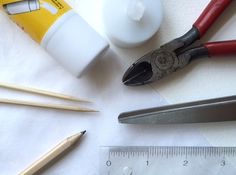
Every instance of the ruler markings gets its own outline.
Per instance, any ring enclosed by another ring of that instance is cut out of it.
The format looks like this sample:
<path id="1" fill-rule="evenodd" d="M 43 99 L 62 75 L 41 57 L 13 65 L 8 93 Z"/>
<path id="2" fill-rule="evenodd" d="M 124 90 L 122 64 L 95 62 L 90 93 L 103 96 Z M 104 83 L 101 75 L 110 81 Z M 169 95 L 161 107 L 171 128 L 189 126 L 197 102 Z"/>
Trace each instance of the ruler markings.
<path id="1" fill-rule="evenodd" d="M 226 169 L 230 167 L 233 162 L 236 162 L 236 147 L 157 147 L 154 146 L 150 147 L 106 147 L 108 151 L 107 152 L 107 157 L 101 165 L 105 167 L 103 168 L 108 170 L 102 174 L 114 175 L 115 166 L 123 165 L 126 160 L 128 160 L 127 165 L 132 165 L 132 161 L 141 163 L 138 169 L 147 168 L 152 167 L 152 170 L 154 165 L 158 165 L 157 162 L 162 162 L 161 166 L 158 168 L 162 168 L 162 165 L 167 167 L 166 163 L 170 162 L 170 167 L 174 163 L 174 165 L 185 168 L 189 168 L 194 166 L 198 164 L 202 166 L 206 163 L 210 163 L 218 165 L 215 167 L 222 168 L 227 167 Z M 227 158 L 235 158 L 231 159 L 227 160 Z M 172 162 L 176 160 L 177 162 Z"/>
<path id="2" fill-rule="evenodd" d="M 151 147 L 148 149 L 139 149 L 135 148 L 133 151 L 131 146 L 129 149 L 121 148 L 123 149 L 111 149 L 110 148 L 108 156 L 110 160 L 110 157 L 128 157 L 128 158 L 137 156 L 140 157 L 149 157 L 147 158 L 154 157 L 166 157 L 167 159 L 171 157 L 184 156 L 185 158 L 192 157 L 200 156 L 200 157 L 204 156 L 204 158 L 211 157 L 226 157 L 235 156 L 236 154 L 236 148 L 224 147 Z"/>
<path id="3" fill-rule="evenodd" d="M 188 157 L 188 151 L 187 147 L 183 147 L 185 148 L 184 151 L 186 160 Z"/>
<path id="4" fill-rule="evenodd" d="M 183 156 L 187 159 L 189 157 L 195 157 L 197 156 L 206 158 L 208 157 L 212 158 L 213 157 L 232 157 L 236 156 L 236 148 L 232 147 L 151 147 L 147 149 L 144 148 L 146 147 L 140 148 L 142 149 L 136 147 L 132 148 L 133 147 L 126 148 L 124 147 L 120 149 L 113 148 L 109 149 L 108 155 L 108 159 L 111 159 L 111 157 L 129 157 L 127 158 L 136 157 L 146 157 L 150 160 L 150 157 L 164 157 L 168 159 L 169 158 Z"/>
<path id="5" fill-rule="evenodd" d="M 223 147 L 223 152 L 224 158 L 226 156 L 226 152 L 224 148 Z"/>
<path id="6" fill-rule="evenodd" d="M 184 156 L 182 155 L 189 156 L 202 156 L 206 157 L 223 156 L 221 155 L 228 156 L 235 156 L 236 154 L 236 148 L 224 147 L 199 147 L 180 147 L 172 148 L 174 147 L 152 148 L 154 147 L 147 149 L 138 149 L 132 150 L 132 147 L 130 150 L 116 149 L 111 149 L 109 153 L 109 156 L 128 156 L 132 155 L 133 156 L 137 155 L 139 156 L 143 156 L 148 153 L 149 154 L 153 156 L 165 156 L 165 155 L 169 157 L 180 156 Z"/>
<path id="7" fill-rule="evenodd" d="M 206 156 L 207 153 L 206 150 L 208 149 L 206 148 L 203 149 L 203 154 L 205 159 L 207 158 L 207 154 Z"/>

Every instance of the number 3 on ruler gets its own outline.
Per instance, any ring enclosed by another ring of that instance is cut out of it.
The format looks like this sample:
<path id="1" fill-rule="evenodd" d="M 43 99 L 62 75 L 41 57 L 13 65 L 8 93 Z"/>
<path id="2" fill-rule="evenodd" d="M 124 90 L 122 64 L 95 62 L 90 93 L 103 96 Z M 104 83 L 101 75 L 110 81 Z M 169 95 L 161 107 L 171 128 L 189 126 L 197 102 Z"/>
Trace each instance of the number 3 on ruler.
<path id="1" fill-rule="evenodd" d="M 226 161 L 224 160 L 222 160 L 220 165 L 222 166 L 222 167 L 226 165 Z"/>

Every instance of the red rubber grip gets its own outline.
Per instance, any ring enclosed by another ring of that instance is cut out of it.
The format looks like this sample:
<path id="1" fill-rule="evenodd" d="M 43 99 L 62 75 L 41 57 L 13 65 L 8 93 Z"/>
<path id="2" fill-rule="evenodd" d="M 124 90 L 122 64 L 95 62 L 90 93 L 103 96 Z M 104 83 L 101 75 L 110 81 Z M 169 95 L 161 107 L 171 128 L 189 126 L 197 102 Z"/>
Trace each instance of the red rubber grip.
<path id="1" fill-rule="evenodd" d="M 197 28 L 199 30 L 200 36 L 201 37 L 202 37 L 216 20 L 223 12 L 229 5 L 233 0 L 211 0 L 211 1 L 203 12 L 194 24 L 193 26 Z"/>
<path id="2" fill-rule="evenodd" d="M 234 40 L 230 41 L 214 42 L 206 43 L 204 46 L 208 49 L 209 55 L 209 56 L 226 55 L 233 55 L 235 54 L 236 56 L 236 40 Z"/>

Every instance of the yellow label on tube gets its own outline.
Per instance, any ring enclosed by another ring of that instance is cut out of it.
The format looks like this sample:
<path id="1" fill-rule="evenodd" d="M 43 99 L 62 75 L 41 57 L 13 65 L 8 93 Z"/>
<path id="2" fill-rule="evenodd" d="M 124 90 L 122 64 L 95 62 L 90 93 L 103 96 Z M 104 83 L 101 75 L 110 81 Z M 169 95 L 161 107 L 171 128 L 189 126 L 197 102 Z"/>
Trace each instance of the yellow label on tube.
<path id="1" fill-rule="evenodd" d="M 15 22 L 36 41 L 39 43 L 41 42 L 45 34 L 53 23 L 61 16 L 70 10 L 71 10 L 71 8 L 67 3 L 62 0 L 0 0 L 0 5 L 13 21 Z"/>

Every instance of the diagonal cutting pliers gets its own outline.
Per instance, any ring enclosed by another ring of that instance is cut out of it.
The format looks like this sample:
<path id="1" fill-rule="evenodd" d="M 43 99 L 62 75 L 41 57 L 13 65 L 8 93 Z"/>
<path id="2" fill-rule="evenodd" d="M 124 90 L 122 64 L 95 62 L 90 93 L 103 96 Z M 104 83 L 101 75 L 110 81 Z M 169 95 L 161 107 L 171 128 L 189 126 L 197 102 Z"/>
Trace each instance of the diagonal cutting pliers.
<path id="1" fill-rule="evenodd" d="M 236 40 L 225 41 L 217 42 L 211 42 L 195 46 L 194 47 L 194 43 L 204 36 L 204 35 L 212 25 L 231 3 L 234 0 L 211 0 L 208 5 L 189 31 L 184 35 L 169 42 L 163 45 L 158 49 L 150 52 L 143 56 L 130 67 L 125 73 L 122 80 L 125 85 L 136 86 L 146 84 L 161 79 L 166 76 L 178 70 L 183 68 L 187 65 L 193 60 L 197 58 L 204 57 L 208 57 L 222 55 L 227 55 L 236 54 Z"/>

